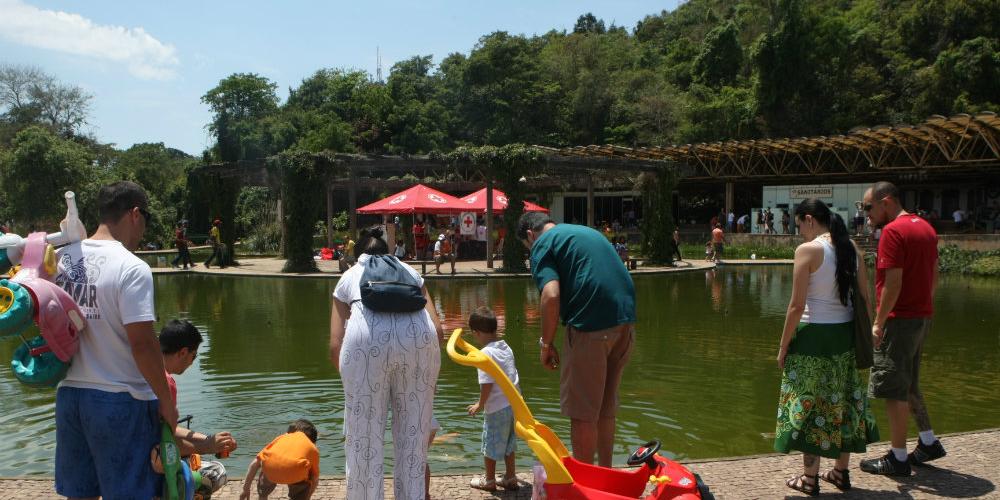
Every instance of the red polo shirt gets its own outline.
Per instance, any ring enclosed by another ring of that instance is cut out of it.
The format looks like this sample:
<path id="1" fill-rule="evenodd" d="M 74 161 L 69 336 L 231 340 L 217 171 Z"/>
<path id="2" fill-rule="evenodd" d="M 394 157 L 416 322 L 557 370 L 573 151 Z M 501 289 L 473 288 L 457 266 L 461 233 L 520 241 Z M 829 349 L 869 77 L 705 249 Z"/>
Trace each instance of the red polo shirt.
<path id="1" fill-rule="evenodd" d="M 933 308 L 931 292 L 933 286 L 934 272 L 938 262 L 937 235 L 931 225 L 922 218 L 914 214 L 902 214 L 884 227 L 878 247 L 878 257 L 876 269 L 876 300 L 880 302 L 885 279 L 886 269 L 899 268 L 903 269 L 902 286 L 899 297 L 889 317 L 914 318 L 929 317 L 933 316 Z"/>

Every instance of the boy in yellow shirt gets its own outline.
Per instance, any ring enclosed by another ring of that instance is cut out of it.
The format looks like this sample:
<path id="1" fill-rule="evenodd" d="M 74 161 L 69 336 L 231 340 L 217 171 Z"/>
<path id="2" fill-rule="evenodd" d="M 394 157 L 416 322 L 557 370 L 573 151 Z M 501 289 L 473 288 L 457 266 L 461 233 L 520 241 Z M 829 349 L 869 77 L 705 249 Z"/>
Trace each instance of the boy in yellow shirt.
<path id="1" fill-rule="evenodd" d="M 261 451 L 250 465 L 243 483 L 243 489 L 240 499 L 245 500 L 250 498 L 252 482 L 260 470 L 257 487 L 258 498 L 265 499 L 272 493 L 278 484 L 287 484 L 289 489 L 289 498 L 293 500 L 309 500 L 316 489 L 319 481 L 319 453 L 315 443 L 318 437 L 317 430 L 309 420 L 299 419 L 289 425 L 287 433 L 277 437 Z"/>

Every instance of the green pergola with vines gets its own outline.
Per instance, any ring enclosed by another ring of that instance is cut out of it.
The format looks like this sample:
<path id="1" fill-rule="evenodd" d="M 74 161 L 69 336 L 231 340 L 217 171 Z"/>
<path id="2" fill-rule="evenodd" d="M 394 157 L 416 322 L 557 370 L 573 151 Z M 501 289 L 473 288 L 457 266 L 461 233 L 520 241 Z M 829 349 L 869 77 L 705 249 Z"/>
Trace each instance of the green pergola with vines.
<path id="1" fill-rule="evenodd" d="M 327 153 L 285 152 L 260 162 L 204 166 L 201 175 L 221 183 L 268 186 L 279 192 L 283 229 L 282 255 L 287 259 L 284 272 L 312 272 L 317 270 L 313 256 L 313 232 L 315 228 L 315 208 L 326 197 L 328 221 L 332 218 L 332 201 L 334 194 L 347 192 L 350 209 L 350 231 L 357 231 L 356 212 L 358 187 L 363 184 L 366 188 L 403 189 L 413 184 L 413 173 L 425 174 L 415 178 L 460 179 L 430 183 L 438 187 L 469 190 L 485 185 L 490 190 L 495 188 L 505 191 L 509 207 L 503 212 L 503 224 L 508 235 L 516 235 L 518 221 L 523 212 L 523 201 L 528 193 L 549 190 L 559 190 L 562 185 L 586 180 L 589 196 L 593 194 L 592 178 L 602 175 L 614 175 L 619 183 L 629 179 L 642 192 L 643 208 L 641 247 L 646 260 L 653 263 L 670 262 L 669 243 L 673 229 L 672 199 L 678 176 L 676 165 L 669 162 L 616 158 L 591 158 L 562 155 L 555 151 L 519 144 L 502 146 L 460 147 L 450 152 L 416 156 L 392 156 Z M 514 237 L 504 238 L 502 270 L 508 272 L 524 272 L 526 248 Z M 488 241 L 488 258 L 492 267 L 492 241 Z M 493 217 L 486 217 L 488 231 L 492 232 Z M 494 197 L 488 196 L 488 206 Z"/>

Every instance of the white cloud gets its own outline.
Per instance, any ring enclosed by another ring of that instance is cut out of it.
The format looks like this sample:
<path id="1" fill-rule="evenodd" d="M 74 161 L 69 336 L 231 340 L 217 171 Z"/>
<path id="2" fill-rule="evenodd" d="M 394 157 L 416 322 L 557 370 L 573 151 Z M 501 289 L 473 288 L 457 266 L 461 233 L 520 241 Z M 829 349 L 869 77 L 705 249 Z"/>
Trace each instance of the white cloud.
<path id="1" fill-rule="evenodd" d="M 141 79 L 168 79 L 174 77 L 174 68 L 180 64 L 174 46 L 160 42 L 140 27 L 128 28 L 120 26 L 98 25 L 81 15 L 58 11 L 41 9 L 18 0 L 0 0 L 0 36 L 20 44 L 77 55 L 112 61 L 126 65 L 130 73 Z"/>

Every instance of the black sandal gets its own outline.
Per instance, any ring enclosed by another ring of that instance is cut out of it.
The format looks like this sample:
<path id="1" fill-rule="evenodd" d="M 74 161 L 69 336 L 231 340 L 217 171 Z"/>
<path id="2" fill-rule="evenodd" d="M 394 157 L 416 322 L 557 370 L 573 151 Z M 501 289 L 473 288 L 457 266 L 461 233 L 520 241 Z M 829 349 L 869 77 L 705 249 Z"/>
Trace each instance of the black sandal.
<path id="1" fill-rule="evenodd" d="M 818 496 L 820 490 L 818 482 L 818 475 L 809 475 L 804 474 L 791 478 L 786 481 L 786 486 L 792 489 L 806 494 L 810 496 Z M 811 485 L 807 482 L 811 478 Z"/>
<path id="2" fill-rule="evenodd" d="M 833 485 L 841 491 L 846 491 L 852 488 L 848 469 L 838 469 L 834 468 L 823 474 L 820 478 L 825 481 Z"/>

